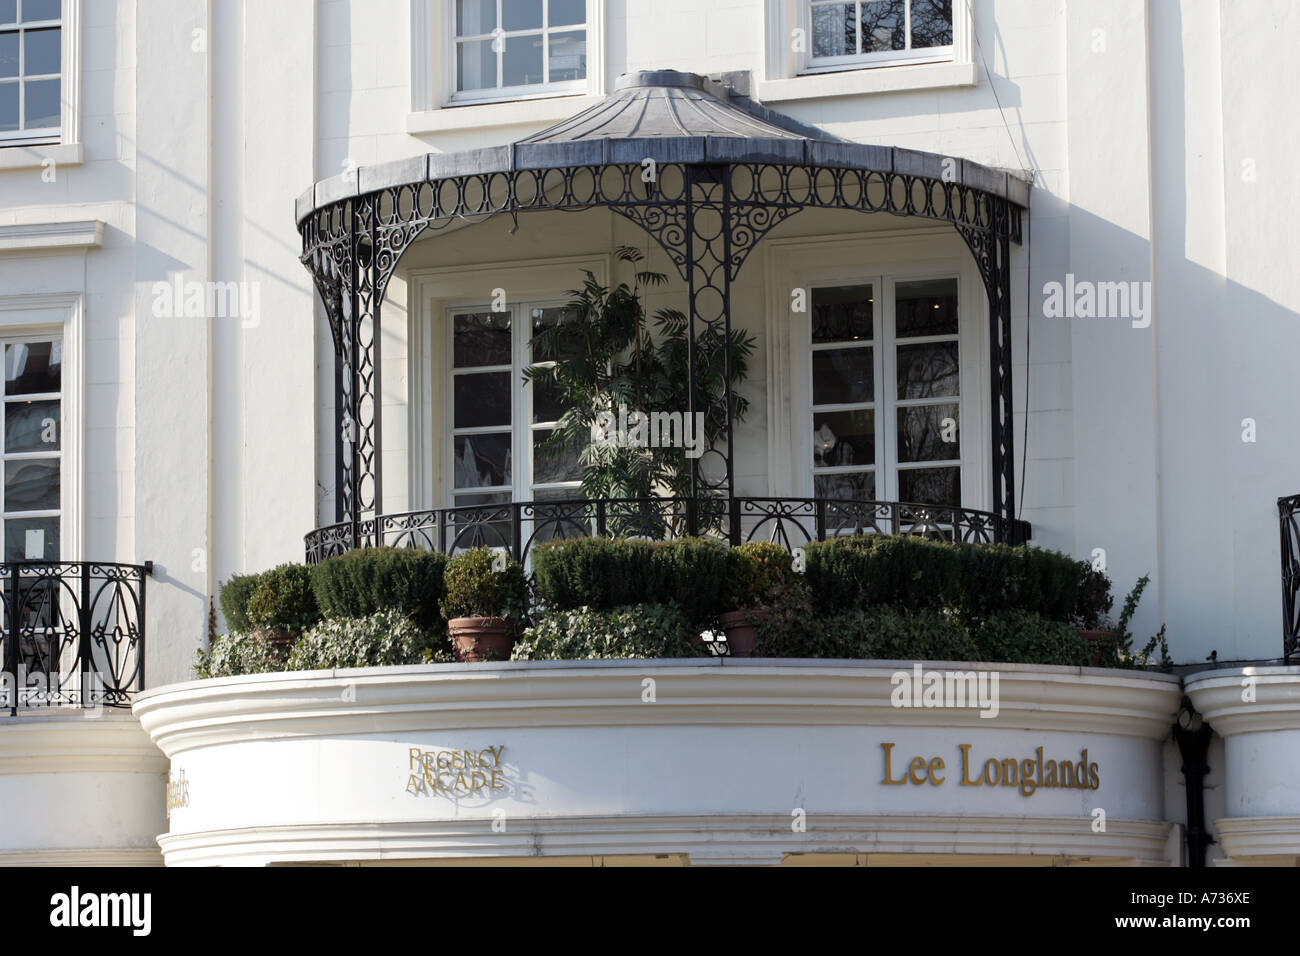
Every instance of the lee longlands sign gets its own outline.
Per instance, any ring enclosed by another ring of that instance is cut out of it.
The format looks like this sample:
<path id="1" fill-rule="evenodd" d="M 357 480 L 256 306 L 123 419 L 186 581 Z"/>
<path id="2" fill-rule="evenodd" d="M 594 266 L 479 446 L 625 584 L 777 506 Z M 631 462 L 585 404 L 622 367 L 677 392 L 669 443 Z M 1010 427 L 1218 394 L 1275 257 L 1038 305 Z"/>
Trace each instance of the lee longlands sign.
<path id="1" fill-rule="evenodd" d="M 1089 761 L 1087 748 L 1081 749 L 1079 762 L 1045 758 L 1045 748 L 1040 746 L 1028 757 L 989 757 L 980 764 L 978 757 L 971 759 L 972 744 L 957 744 L 958 766 L 950 770 L 941 756 L 899 756 L 894 754 L 895 742 L 882 742 L 883 776 L 881 783 L 890 786 L 942 786 L 953 778 L 961 787 L 1016 787 L 1025 798 L 1042 789 L 1066 789 L 1095 790 L 1100 786 L 1098 763 Z M 505 789 L 504 768 L 501 763 L 504 744 L 476 750 L 426 750 L 416 747 L 409 748 L 406 792 L 416 795 L 453 795 L 488 794 Z"/>
<path id="2" fill-rule="evenodd" d="M 1068 789 L 1097 790 L 1100 785 L 1098 763 L 1089 763 L 1087 748 L 1082 749 L 1081 758 L 1077 763 L 1067 760 L 1045 759 L 1043 746 L 1037 747 L 1033 757 L 1015 758 L 989 757 L 976 771 L 971 769 L 978 764 L 978 757 L 972 763 L 971 744 L 958 744 L 960 771 L 958 785 L 966 787 L 979 786 L 1017 787 L 1023 796 L 1031 796 L 1039 789 Z M 942 756 L 902 758 L 895 764 L 894 743 L 882 743 L 884 770 L 882 784 L 895 786 L 912 785 L 941 786 L 953 776 L 952 772 L 945 774 L 945 763 Z"/>

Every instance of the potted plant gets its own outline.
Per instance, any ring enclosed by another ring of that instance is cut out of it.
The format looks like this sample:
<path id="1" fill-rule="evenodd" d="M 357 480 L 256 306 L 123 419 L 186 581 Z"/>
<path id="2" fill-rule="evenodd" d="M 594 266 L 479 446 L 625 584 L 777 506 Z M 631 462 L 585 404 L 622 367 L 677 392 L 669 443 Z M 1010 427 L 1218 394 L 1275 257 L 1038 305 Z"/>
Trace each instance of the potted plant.
<path id="1" fill-rule="evenodd" d="M 1091 663 L 1096 665 L 1105 657 L 1113 654 L 1117 634 L 1114 626 L 1110 624 L 1108 616 L 1113 606 L 1110 579 L 1086 561 L 1080 563 L 1080 573 L 1079 588 L 1072 617 L 1072 622 L 1090 649 Z"/>
<path id="2" fill-rule="evenodd" d="M 460 553 L 448 561 L 444 573 L 444 593 L 440 608 L 448 623 L 448 632 L 458 658 L 463 661 L 504 660 L 509 658 L 516 637 L 526 614 L 527 590 L 522 567 L 510 558 L 502 562 L 499 554 L 483 547 Z"/>
<path id="3" fill-rule="evenodd" d="M 320 615 L 311 583 L 309 568 L 301 565 L 283 564 L 260 575 L 247 604 L 246 618 L 254 636 L 265 641 L 282 656 L 286 655 L 301 634 L 319 621 Z"/>
<path id="4" fill-rule="evenodd" d="M 793 569 L 791 555 L 777 544 L 768 542 L 751 542 L 733 548 L 728 556 L 724 593 L 725 611 L 719 615 L 719 623 L 725 634 L 730 656 L 751 657 L 757 636 L 757 625 L 769 616 L 771 606 L 781 601 L 797 587 L 798 578 Z"/>

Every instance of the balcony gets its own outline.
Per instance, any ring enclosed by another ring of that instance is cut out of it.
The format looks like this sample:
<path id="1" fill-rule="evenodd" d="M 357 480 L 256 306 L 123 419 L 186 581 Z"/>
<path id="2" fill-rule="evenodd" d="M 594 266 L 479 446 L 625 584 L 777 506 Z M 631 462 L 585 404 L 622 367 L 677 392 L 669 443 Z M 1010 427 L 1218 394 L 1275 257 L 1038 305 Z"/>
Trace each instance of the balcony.
<path id="1" fill-rule="evenodd" d="M 130 708 L 132 695 L 145 687 L 145 581 L 152 573 L 152 561 L 141 565 L 94 562 L 0 562 L 2 594 L 4 678 L 0 701 L 12 717 L 24 712 L 61 708 Z"/>
<path id="2" fill-rule="evenodd" d="M 839 536 L 880 533 L 918 536 L 954 542 L 1024 544 L 1031 535 L 1030 523 L 979 510 L 920 504 L 846 499 L 777 497 L 687 498 L 658 497 L 610 499 L 554 499 L 406 512 L 325 526 L 306 534 L 306 560 L 309 565 L 359 547 L 382 546 L 410 547 L 452 553 L 477 547 L 504 548 L 516 561 L 525 562 L 534 543 L 587 536 L 660 540 L 699 535 L 723 540 L 734 546 L 749 541 L 772 541 L 791 551 L 807 543 Z"/>

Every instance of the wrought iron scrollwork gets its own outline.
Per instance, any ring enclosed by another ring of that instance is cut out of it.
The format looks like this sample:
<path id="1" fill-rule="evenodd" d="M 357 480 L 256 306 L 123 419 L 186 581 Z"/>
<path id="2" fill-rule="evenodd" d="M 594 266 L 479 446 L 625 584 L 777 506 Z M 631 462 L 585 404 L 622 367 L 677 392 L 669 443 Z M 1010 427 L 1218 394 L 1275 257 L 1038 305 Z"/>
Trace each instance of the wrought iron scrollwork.
<path id="1" fill-rule="evenodd" d="M 59 706 L 128 707 L 133 693 L 143 689 L 145 673 L 145 579 L 151 572 L 151 566 L 82 562 L 0 562 L 4 678 L 0 696 L 12 715 L 22 709 Z"/>
<path id="2" fill-rule="evenodd" d="M 1300 495 L 1283 497 L 1278 500 L 1281 552 L 1281 572 L 1284 631 L 1283 657 L 1286 664 L 1290 664 L 1293 655 L 1300 655 Z"/>

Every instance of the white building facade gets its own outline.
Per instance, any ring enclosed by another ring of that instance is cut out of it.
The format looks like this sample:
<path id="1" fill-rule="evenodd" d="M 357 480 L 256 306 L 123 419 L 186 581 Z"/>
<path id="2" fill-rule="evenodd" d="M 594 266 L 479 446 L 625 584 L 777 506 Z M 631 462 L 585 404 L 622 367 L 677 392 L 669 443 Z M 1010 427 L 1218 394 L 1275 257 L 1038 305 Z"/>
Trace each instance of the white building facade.
<path id="1" fill-rule="evenodd" d="M 81 833 L 19 831 L 0 839 L 0 861 L 234 863 L 479 860 L 734 862 L 1186 862 L 1187 796 L 1172 728 L 1184 695 L 1213 730 L 1204 795 L 1211 863 L 1295 863 L 1300 857 L 1300 781 L 1293 773 L 1300 670 L 1284 661 L 1284 634 L 1295 635 L 1294 525 L 1279 521 L 1279 500 L 1300 492 L 1300 447 L 1291 438 L 1291 356 L 1300 344 L 1297 203 L 1300 5 L 1292 0 L 860 0 L 372 0 L 0 0 L 0 332 L 5 344 L 4 562 L 18 595 L 69 588 L 85 624 L 115 600 L 146 637 L 73 649 L 46 608 L 18 607 L 27 629 L 5 661 L 67 657 L 108 676 L 107 704 L 134 698 L 136 712 L 19 706 L 0 731 L 4 787 L 29 805 L 78 800 L 49 775 L 81 766 L 112 809 Z M 1143 640 L 1164 622 L 1179 676 L 1003 670 L 1008 708 L 1035 714 L 1018 725 L 888 710 L 888 665 L 498 666 L 438 665 L 340 677 L 279 675 L 188 685 L 221 580 L 286 561 L 375 540 L 375 527 L 446 547 L 446 508 L 552 500 L 573 494 L 576 475 L 533 454 L 556 417 L 520 380 L 532 332 L 554 318 L 588 269 L 603 284 L 633 280 L 623 245 L 670 278 L 646 303 L 728 321 L 754 338 L 743 417 L 702 478 L 753 504 L 736 527 L 762 535 L 763 502 L 797 498 L 814 535 L 818 499 L 924 503 L 989 521 L 989 533 L 1103 562 L 1119 593 L 1152 576 L 1133 628 Z M 1104 781 L 1097 790 L 1033 794 L 885 782 L 882 745 L 956 766 L 960 732 L 974 752 L 1002 758 L 1090 751 Z M 405 791 L 410 752 L 482 752 L 501 745 L 513 759 L 503 803 L 418 798 Z M 678 190 L 709 192 L 721 168 L 731 193 L 673 226 L 644 204 Z M 637 710 L 644 677 L 689 689 L 661 722 Z M 499 704 L 490 721 L 464 699 L 472 673 L 497 675 Z M 708 213 L 751 216 L 714 252 L 702 252 Z M 799 750 L 801 757 L 728 767 L 726 754 Z M 786 700 L 786 712 L 725 706 L 735 694 Z M 759 838 L 801 809 L 809 825 L 778 841 Z M 679 772 L 655 774 L 625 761 L 631 749 Z M 85 705 L 85 687 L 41 701 Z M 692 273 L 709 254 L 729 278 Z M 590 763 L 566 764 L 577 734 Z M 1117 822 L 1098 839 L 1095 809 Z M 68 566 L 43 578 L 31 561 Z M 934 440 L 950 421 L 961 439 Z"/>

